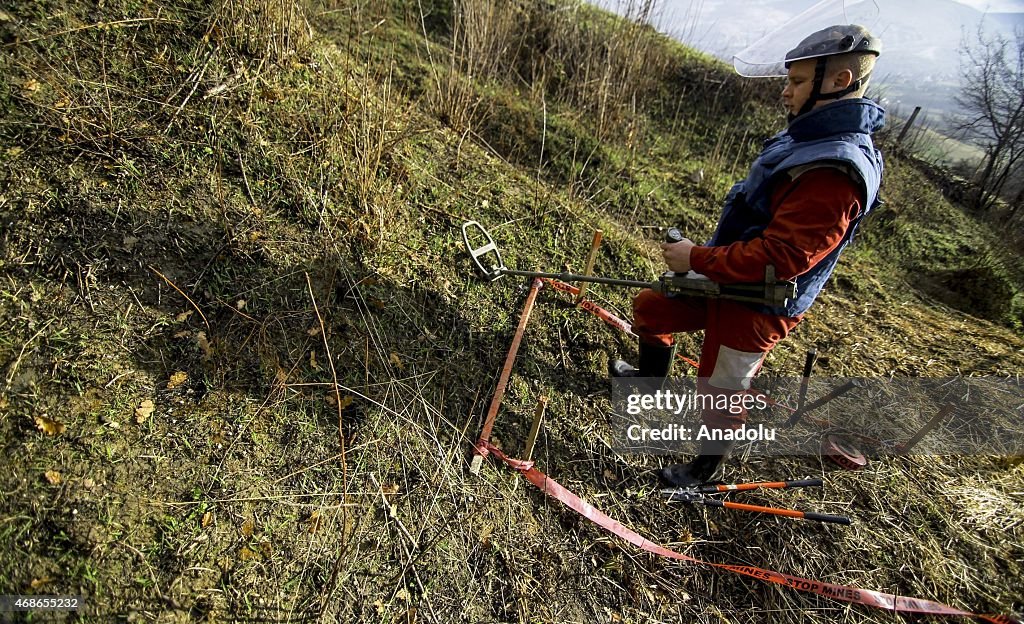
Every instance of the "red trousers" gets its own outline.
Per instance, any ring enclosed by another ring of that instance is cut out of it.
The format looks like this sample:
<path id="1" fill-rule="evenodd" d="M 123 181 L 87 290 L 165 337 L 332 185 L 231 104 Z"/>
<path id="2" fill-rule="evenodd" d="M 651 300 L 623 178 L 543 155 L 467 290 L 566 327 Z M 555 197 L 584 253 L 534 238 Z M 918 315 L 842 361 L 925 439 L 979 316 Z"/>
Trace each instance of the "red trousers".
<path id="1" fill-rule="evenodd" d="M 641 341 L 654 346 L 671 346 L 674 342 L 673 333 L 704 330 L 705 334 L 700 355 L 698 374 L 698 391 L 726 397 L 745 392 L 750 386 L 750 382 L 759 369 L 765 355 L 795 327 L 801 319 L 759 313 L 742 303 L 723 299 L 675 296 L 669 297 L 648 289 L 640 292 L 633 301 L 633 329 L 639 336 Z M 722 410 L 706 409 L 702 412 L 702 421 L 711 429 L 736 429 L 746 422 L 747 414 L 745 409 Z"/>

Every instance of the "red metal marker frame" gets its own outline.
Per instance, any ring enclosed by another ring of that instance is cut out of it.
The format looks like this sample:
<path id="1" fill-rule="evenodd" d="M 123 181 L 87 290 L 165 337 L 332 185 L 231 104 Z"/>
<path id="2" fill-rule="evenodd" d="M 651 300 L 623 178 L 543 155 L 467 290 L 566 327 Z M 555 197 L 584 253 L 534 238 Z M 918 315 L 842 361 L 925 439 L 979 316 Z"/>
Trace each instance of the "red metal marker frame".
<path id="1" fill-rule="evenodd" d="M 472 460 L 470 470 L 472 474 L 479 474 L 483 458 L 479 449 L 484 448 L 489 440 L 497 414 L 504 396 L 514 362 L 539 291 L 545 283 L 539 279 L 533 279 L 511 346 L 500 374 L 498 383 L 483 424 L 476 446 L 476 451 Z"/>

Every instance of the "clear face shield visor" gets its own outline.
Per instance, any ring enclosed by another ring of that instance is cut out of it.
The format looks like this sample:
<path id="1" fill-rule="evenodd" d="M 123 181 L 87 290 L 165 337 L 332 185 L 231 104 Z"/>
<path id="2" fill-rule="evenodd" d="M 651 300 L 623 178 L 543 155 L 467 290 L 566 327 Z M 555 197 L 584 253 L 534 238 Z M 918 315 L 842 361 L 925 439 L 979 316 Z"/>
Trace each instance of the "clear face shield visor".
<path id="1" fill-rule="evenodd" d="M 876 33 L 878 29 L 879 6 L 875 0 L 823 0 L 790 20 L 733 56 L 733 64 L 736 72 L 745 77 L 783 77 L 787 76 L 786 63 L 809 58 L 816 58 L 824 55 L 807 46 L 805 52 L 786 59 L 787 53 L 797 48 L 808 34 L 836 24 L 859 24 Z"/>

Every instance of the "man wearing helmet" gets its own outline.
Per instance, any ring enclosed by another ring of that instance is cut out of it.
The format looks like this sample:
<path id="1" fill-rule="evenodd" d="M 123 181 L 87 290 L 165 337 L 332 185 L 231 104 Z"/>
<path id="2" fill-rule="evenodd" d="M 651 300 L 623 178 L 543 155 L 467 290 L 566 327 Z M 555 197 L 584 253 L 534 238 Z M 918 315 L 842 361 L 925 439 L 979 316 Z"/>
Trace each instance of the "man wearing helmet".
<path id="1" fill-rule="evenodd" d="M 882 156 L 874 147 L 870 135 L 884 125 L 884 110 L 863 95 L 882 44 L 864 28 L 856 25 L 836 25 L 811 34 L 785 54 L 786 85 L 781 95 L 789 120 L 788 128 L 767 141 L 746 178 L 730 190 L 714 235 L 705 246 L 687 240 L 662 245 L 663 258 L 670 270 L 684 273 L 691 270 L 719 283 L 759 282 L 765 279 L 766 267 L 772 266 L 778 279 L 797 281 L 797 296 L 781 308 L 719 299 L 665 296 L 651 290 L 641 291 L 634 300 L 634 330 L 640 335 L 640 354 L 637 368 L 620 360 L 610 363 L 610 374 L 619 377 L 666 377 L 675 355 L 673 333 L 705 330 L 698 373 L 698 390 L 726 399 L 715 404 L 740 405 L 729 398 L 748 389 L 766 354 L 798 324 L 831 274 L 843 249 L 851 240 L 861 219 L 875 206 L 882 173 Z M 668 466 L 659 473 L 670 485 L 687 486 L 711 480 L 733 446 L 721 432 L 741 427 L 746 421 L 745 409 L 704 409 L 701 418 L 707 429 L 717 433 L 716 440 L 702 439 L 698 456 L 689 463 Z"/>

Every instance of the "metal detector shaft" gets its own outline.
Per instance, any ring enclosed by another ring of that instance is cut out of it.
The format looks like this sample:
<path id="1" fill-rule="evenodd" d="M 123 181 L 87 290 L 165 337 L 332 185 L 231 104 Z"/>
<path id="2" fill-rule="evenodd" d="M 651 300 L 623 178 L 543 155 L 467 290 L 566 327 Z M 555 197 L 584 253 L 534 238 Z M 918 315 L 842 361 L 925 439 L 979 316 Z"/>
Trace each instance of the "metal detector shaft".
<path id="1" fill-rule="evenodd" d="M 529 277 L 553 279 L 565 282 L 585 282 L 627 287 L 650 288 L 656 286 L 659 282 L 650 282 L 581 275 L 566 273 L 547 273 L 513 270 L 501 267 L 495 270 L 500 275 L 509 275 Z"/>
<path id="2" fill-rule="evenodd" d="M 688 274 L 666 272 L 660 279 L 650 282 L 563 273 L 548 273 L 513 270 L 502 267 L 494 267 L 488 275 L 493 279 L 506 275 L 553 279 L 565 282 L 585 282 L 627 287 L 648 288 L 663 294 L 673 294 L 728 299 L 780 306 L 785 304 L 787 300 L 795 295 L 795 286 L 790 282 L 778 282 L 767 284 L 720 284 L 701 277 L 692 277 Z"/>

